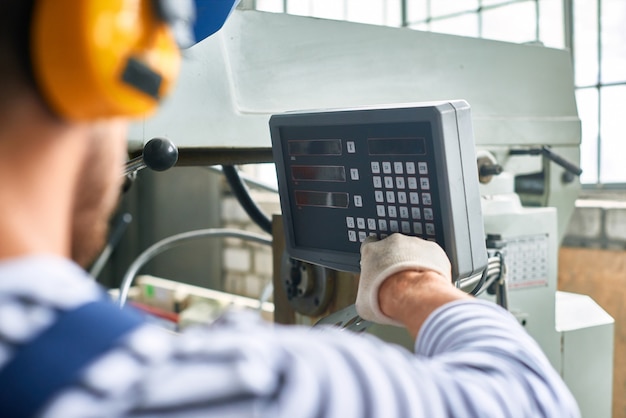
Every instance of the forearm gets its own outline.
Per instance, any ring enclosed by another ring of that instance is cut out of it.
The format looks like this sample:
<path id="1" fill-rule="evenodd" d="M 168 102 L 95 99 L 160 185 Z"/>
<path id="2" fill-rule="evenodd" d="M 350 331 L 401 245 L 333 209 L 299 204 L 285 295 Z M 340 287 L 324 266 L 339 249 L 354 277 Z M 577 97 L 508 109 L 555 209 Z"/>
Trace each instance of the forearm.
<path id="1" fill-rule="evenodd" d="M 436 272 L 420 270 L 405 270 L 391 276 L 381 284 L 378 295 L 381 311 L 387 316 L 404 324 L 411 335 L 415 340 L 420 329 L 430 314 L 440 307 L 450 302 L 465 299 L 472 299 L 469 295 L 451 286 L 447 279 Z"/>

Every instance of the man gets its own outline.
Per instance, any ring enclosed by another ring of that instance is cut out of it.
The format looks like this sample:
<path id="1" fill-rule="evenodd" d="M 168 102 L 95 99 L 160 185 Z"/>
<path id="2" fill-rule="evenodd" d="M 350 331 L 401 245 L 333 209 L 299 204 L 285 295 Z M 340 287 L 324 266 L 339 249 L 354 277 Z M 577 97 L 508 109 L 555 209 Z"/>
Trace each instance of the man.
<path id="1" fill-rule="evenodd" d="M 76 122 L 59 117 L 43 99 L 30 69 L 28 38 L 32 1 L 2 0 L 0 16 L 0 416 L 15 416 L 72 417 L 153 416 L 162 417 L 212 416 L 315 417 L 489 417 L 575 417 L 579 414 L 572 396 L 535 343 L 509 314 L 492 304 L 473 299 L 451 285 L 449 261 L 437 244 L 397 234 L 378 242 L 366 242 L 362 248 L 362 273 L 357 305 L 362 316 L 375 321 L 405 326 L 416 339 L 415 355 L 370 337 L 332 330 L 272 327 L 246 316 L 228 315 L 210 329 L 197 329 L 180 336 L 168 335 L 123 313 L 101 307 L 102 292 L 80 267 L 90 263 L 105 239 L 107 219 L 115 205 L 122 178 L 121 173 L 126 147 L 126 119 L 108 118 Z M 90 321 L 90 305 L 109 313 L 99 321 Z M 109 332 L 112 337 L 101 337 L 119 324 L 128 328 Z M 99 353 L 80 360 L 85 352 Z M 91 347 L 96 339 L 101 350 Z"/>

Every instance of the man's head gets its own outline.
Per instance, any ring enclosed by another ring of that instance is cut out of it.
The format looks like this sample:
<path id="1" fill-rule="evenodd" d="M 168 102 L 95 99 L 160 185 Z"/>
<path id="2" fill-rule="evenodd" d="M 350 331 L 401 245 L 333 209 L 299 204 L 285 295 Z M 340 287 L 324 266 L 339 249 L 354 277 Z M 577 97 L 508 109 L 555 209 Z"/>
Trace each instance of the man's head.
<path id="1" fill-rule="evenodd" d="M 221 0 L 79 0 L 0 0 L 0 149 L 0 196 L 0 233 L 5 216 L 14 222 L 5 229 L 13 232 L 21 230 L 13 225 L 26 223 L 27 215 L 15 216 L 6 198 L 3 208 L 2 195 L 11 196 L 17 203 L 40 227 L 21 228 L 33 233 L 52 236 L 66 235 L 61 251 L 86 266 L 104 242 L 107 220 L 113 208 L 120 185 L 125 146 L 126 118 L 142 115 L 156 108 L 159 100 L 171 87 L 178 70 L 179 54 L 177 43 L 182 28 L 191 29 L 195 8 L 210 16 L 225 3 Z M 22 251 L 4 252 L 0 241 L 0 256 L 27 252 L 30 245 L 23 245 Z M 229 0 L 229 6 L 221 16 L 219 27 L 237 1 Z M 45 205 L 38 213 L 26 205 L 32 201 Z M 45 245 L 35 246 L 46 252 Z M 50 227 L 55 222 L 63 226 Z"/>
<path id="2" fill-rule="evenodd" d="M 64 227 L 65 241 L 69 243 L 68 255 L 82 265 L 89 265 L 105 241 L 108 219 L 117 202 L 122 178 L 121 174 L 126 154 L 125 129 L 127 121 L 123 118 L 107 118 L 82 121 L 70 121 L 55 111 L 44 98 L 39 89 L 32 66 L 30 42 L 32 13 L 37 0 L 1 0 L 0 5 L 0 138 L 3 154 L 2 158 L 20 160 L 21 164 L 15 164 L 11 177 L 5 176 L 0 185 L 0 193 L 4 195 L 10 193 L 16 194 L 20 189 L 11 187 L 8 182 L 24 181 L 23 198 L 15 196 L 15 201 L 45 201 L 34 199 L 33 173 L 37 173 L 42 183 L 58 194 L 59 198 L 68 200 L 62 204 L 49 198 L 47 207 L 33 208 L 32 222 L 41 224 L 59 222 L 61 217 L 56 216 L 55 205 L 65 208 L 68 227 Z M 71 176 L 63 176 L 57 171 L 41 169 L 41 161 L 46 161 L 44 157 L 55 158 L 62 161 L 52 167 L 76 165 Z M 65 154 L 58 147 L 50 146 L 51 142 L 70 143 L 60 136 L 72 136 L 81 147 L 68 148 Z M 5 211 L 1 215 L 6 222 L 14 222 L 8 229 L 19 232 L 16 220 L 6 219 Z M 29 138 L 24 138 L 24 132 L 30 133 Z M 45 157 L 35 153 L 48 153 Z M 26 252 L 28 248 L 21 248 L 20 252 Z"/>

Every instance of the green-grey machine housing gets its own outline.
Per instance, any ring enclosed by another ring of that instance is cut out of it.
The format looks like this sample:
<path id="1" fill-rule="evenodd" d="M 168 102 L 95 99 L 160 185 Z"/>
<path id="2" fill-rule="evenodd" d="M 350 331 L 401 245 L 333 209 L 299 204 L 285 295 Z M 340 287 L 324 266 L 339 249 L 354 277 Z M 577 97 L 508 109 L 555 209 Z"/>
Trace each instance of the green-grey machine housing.
<path id="1" fill-rule="evenodd" d="M 487 262 L 470 107 L 466 101 L 457 101 L 277 114 L 270 118 L 270 129 L 286 238 L 286 252 L 293 258 L 342 271 L 360 272 L 360 243 L 370 234 L 382 239 L 395 232 L 435 241 L 445 250 L 452 264 L 452 278 L 456 280 L 476 275 L 486 267 Z"/>

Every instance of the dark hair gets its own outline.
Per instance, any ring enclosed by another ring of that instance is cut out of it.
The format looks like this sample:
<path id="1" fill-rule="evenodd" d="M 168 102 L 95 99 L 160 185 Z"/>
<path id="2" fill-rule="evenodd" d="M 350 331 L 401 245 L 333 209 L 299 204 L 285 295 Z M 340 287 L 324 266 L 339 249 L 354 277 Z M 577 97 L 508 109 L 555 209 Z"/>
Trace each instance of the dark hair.
<path id="1" fill-rule="evenodd" d="M 30 58 L 30 23 L 35 0 L 0 0 L 0 107 L 4 107 L 26 88 L 35 89 L 35 83 Z"/>

